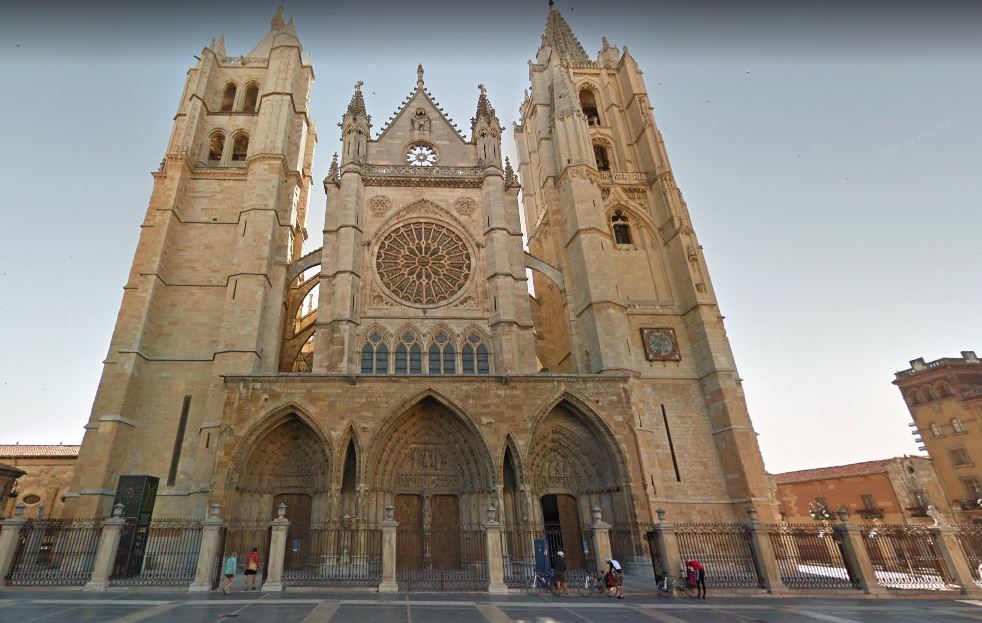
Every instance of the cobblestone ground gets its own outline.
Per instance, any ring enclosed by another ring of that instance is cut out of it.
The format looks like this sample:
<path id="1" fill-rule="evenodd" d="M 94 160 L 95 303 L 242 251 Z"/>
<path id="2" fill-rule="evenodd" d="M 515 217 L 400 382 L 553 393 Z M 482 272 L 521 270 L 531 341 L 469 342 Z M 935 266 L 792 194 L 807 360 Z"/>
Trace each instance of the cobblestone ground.
<path id="1" fill-rule="evenodd" d="M 23 623 L 38 621 L 80 623 L 237 623 L 382 623 L 410 621 L 416 623 L 440 622 L 467 623 L 589 623 L 659 622 L 664 623 L 877 623 L 938 623 L 982 621 L 982 602 L 945 600 L 878 599 L 870 600 L 824 599 L 724 598 L 699 601 L 639 596 L 621 601 L 606 598 L 504 596 L 431 594 L 383 595 L 368 593 L 257 593 L 189 595 L 185 593 L 135 592 L 94 594 L 72 591 L 3 590 L 0 594 L 0 621 Z"/>

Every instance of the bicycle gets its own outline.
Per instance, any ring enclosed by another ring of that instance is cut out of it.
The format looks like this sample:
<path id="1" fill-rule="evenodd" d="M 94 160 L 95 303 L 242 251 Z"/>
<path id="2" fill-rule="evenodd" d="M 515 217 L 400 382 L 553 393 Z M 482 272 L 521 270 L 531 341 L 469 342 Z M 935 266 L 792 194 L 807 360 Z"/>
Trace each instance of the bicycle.
<path id="1" fill-rule="evenodd" d="M 658 589 L 660 594 L 672 596 L 679 592 L 691 598 L 697 598 L 699 593 L 697 586 L 690 585 L 687 575 L 684 573 L 677 576 L 664 575 L 658 583 Z"/>
<path id="2" fill-rule="evenodd" d="M 613 587 L 609 587 L 606 582 L 606 574 L 600 573 L 596 575 L 586 574 L 582 585 L 578 586 L 578 591 L 580 595 L 586 597 L 590 595 L 595 591 L 599 592 L 602 595 L 609 597 L 613 596 L 616 591 Z"/>
<path id="3" fill-rule="evenodd" d="M 548 588 L 553 595 L 559 595 L 559 589 L 554 570 L 550 570 L 549 574 L 544 574 L 538 571 L 534 571 L 526 586 L 527 593 L 531 595 L 538 595 L 543 588 Z"/>

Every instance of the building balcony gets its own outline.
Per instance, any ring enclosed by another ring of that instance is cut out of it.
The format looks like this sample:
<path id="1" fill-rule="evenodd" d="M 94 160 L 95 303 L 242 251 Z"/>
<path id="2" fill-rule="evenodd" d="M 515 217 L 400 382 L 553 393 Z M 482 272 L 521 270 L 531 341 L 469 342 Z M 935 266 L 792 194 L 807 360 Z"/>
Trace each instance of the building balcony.
<path id="1" fill-rule="evenodd" d="M 910 517 L 928 517 L 927 508 L 926 506 L 914 506 L 905 508 L 905 509 Z"/>
<path id="2" fill-rule="evenodd" d="M 859 516 L 864 519 L 868 520 L 879 519 L 883 519 L 884 515 L 883 510 L 879 508 L 863 508 L 858 511 Z"/>
<path id="3" fill-rule="evenodd" d="M 969 511 L 982 510 L 982 504 L 979 499 L 966 498 L 961 500 L 955 500 L 953 505 L 964 511 Z"/>

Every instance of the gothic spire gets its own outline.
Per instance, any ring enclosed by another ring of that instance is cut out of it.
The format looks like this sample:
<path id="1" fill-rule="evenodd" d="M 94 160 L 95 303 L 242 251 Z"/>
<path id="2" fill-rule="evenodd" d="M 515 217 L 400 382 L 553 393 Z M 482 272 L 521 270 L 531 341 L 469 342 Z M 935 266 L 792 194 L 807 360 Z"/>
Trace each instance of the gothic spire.
<path id="1" fill-rule="evenodd" d="M 346 116 L 362 115 L 366 115 L 366 107 L 361 88 L 364 82 L 360 80 L 355 83 L 355 90 L 347 109 Z"/>
<path id="2" fill-rule="evenodd" d="M 478 87 L 480 91 L 476 114 L 474 119 L 474 123 L 482 119 L 486 119 L 490 122 L 491 120 L 496 119 L 496 114 L 494 109 L 491 105 L 487 96 L 486 88 L 484 84 L 480 84 Z"/>
<path id="3" fill-rule="evenodd" d="M 542 46 L 549 46 L 558 54 L 563 61 L 588 61 L 589 59 L 584 49 L 573 33 L 569 26 L 550 0 L 550 7 L 544 33 L 542 37 Z"/>

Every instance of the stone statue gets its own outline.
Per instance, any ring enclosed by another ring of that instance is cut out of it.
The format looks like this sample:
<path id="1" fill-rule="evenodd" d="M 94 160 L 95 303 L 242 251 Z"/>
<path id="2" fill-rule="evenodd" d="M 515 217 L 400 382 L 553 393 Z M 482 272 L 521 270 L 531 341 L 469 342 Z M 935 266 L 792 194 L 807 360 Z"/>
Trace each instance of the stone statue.
<path id="1" fill-rule="evenodd" d="M 928 516 L 934 520 L 934 527 L 940 527 L 945 525 L 945 521 L 943 515 L 937 510 L 935 506 L 929 505 L 926 512 Z"/>

